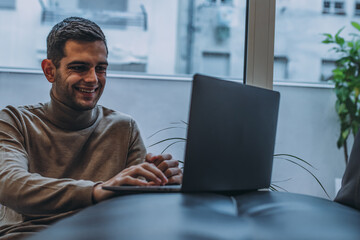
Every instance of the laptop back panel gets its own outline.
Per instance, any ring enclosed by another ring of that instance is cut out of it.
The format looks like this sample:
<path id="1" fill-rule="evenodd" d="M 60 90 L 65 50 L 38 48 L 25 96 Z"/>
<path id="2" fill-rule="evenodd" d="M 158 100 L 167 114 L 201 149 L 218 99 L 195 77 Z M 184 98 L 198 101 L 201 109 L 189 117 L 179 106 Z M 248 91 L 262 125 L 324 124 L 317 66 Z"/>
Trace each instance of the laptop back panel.
<path id="1" fill-rule="evenodd" d="M 252 190 L 269 187 L 271 178 L 272 167 L 280 96 L 278 92 L 214 78 L 198 74 L 194 76 L 187 137 L 182 191 L 186 192 L 203 191 L 212 191 L 231 192 Z"/>

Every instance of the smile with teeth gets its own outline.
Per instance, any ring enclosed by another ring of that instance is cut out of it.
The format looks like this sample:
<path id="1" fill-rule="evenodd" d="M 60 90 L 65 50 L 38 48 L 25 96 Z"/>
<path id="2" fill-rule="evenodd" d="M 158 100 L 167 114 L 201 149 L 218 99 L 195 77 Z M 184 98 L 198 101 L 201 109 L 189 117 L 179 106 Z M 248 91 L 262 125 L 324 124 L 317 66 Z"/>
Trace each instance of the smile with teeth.
<path id="1" fill-rule="evenodd" d="M 81 92 L 88 93 L 93 93 L 98 89 L 91 89 L 79 88 L 75 88 Z"/>

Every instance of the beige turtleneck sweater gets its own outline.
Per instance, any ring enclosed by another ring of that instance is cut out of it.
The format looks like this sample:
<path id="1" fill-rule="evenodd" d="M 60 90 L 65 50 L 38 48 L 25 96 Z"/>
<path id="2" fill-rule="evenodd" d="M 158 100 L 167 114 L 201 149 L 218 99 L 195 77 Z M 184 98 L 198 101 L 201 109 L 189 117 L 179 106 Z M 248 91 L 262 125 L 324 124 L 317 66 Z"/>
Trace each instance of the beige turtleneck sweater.
<path id="1" fill-rule="evenodd" d="M 139 133 L 136 123 L 127 115 L 99 106 L 87 111 L 76 111 L 64 105 L 52 97 L 51 102 L 32 106 L 16 107 L 8 106 L 0 112 L 0 202 L 1 206 L 0 211 L 0 236 L 18 236 L 18 232 L 30 232 L 38 230 L 60 218 L 92 204 L 92 188 L 96 182 L 108 180 L 125 168 L 143 162 L 145 155 L 145 148 Z"/>

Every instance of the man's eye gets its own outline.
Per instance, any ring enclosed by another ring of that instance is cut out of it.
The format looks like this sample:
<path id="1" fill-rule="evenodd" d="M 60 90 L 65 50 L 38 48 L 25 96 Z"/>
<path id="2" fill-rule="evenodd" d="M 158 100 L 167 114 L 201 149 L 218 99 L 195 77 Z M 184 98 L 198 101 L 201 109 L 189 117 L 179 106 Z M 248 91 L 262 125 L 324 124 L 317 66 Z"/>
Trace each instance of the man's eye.
<path id="1" fill-rule="evenodd" d="M 99 66 L 97 67 L 96 68 L 96 72 L 101 73 L 106 73 L 106 67 L 103 67 Z"/>
<path id="2" fill-rule="evenodd" d="M 69 67 L 69 69 L 79 72 L 87 70 L 86 69 L 86 67 L 82 66 L 73 66 Z"/>

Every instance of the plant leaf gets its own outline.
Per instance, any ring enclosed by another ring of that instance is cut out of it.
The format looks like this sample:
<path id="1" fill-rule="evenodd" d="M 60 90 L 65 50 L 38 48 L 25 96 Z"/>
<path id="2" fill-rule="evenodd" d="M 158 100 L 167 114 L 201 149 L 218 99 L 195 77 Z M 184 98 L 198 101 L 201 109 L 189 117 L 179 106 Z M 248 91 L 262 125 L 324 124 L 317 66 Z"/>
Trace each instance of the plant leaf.
<path id="1" fill-rule="evenodd" d="M 186 138 L 176 137 L 172 138 L 170 138 L 164 139 L 153 144 L 152 144 L 149 146 L 147 147 L 151 147 L 159 144 L 165 142 L 175 140 L 179 140 L 186 141 Z"/>
<path id="2" fill-rule="evenodd" d="M 176 141 L 172 143 L 165 147 L 161 153 L 162 154 L 170 147 L 175 144 L 177 143 L 184 142 L 183 140 L 178 140 L 180 141 Z"/>
<path id="3" fill-rule="evenodd" d="M 340 29 L 338 31 L 335 35 L 335 39 L 338 35 L 339 37 L 339 35 L 343 30 L 345 27 L 346 26 L 343 27 Z"/>
<path id="4" fill-rule="evenodd" d="M 289 178 L 284 180 L 272 181 L 272 183 L 286 182 L 292 179 L 293 178 Z"/>
<path id="5" fill-rule="evenodd" d="M 356 22 L 352 21 L 351 24 L 353 27 L 360 31 L 360 24 Z"/>
<path id="6" fill-rule="evenodd" d="M 180 122 L 172 122 L 169 124 L 183 124 L 188 125 L 188 123 L 186 121 L 180 120 Z"/>
<path id="7" fill-rule="evenodd" d="M 329 199 L 330 199 L 330 197 L 320 181 L 319 180 L 313 173 L 303 166 L 296 162 L 288 159 L 288 161 L 289 161 L 302 168 L 310 174 L 318 183 L 322 189 Z"/>
<path id="8" fill-rule="evenodd" d="M 149 139 L 155 135 L 163 131 L 171 129 L 187 129 L 183 127 L 168 127 L 160 130 L 159 130 L 156 132 L 150 135 L 147 139 Z"/>
<path id="9" fill-rule="evenodd" d="M 188 123 L 182 120 L 180 121 L 186 125 L 188 125 Z"/>
<path id="10" fill-rule="evenodd" d="M 287 190 L 277 185 L 272 183 L 271 186 L 275 189 L 276 189 L 277 192 L 278 190 L 279 189 L 280 189 L 286 192 L 289 192 Z"/>
<path id="11" fill-rule="evenodd" d="M 332 40 L 326 39 L 321 42 L 325 44 L 334 43 L 334 41 Z"/>
<path id="12" fill-rule="evenodd" d="M 270 184 L 269 189 L 270 191 L 274 191 L 277 192 L 278 190 L 274 187 L 271 185 Z"/>
<path id="13" fill-rule="evenodd" d="M 313 168 L 314 169 L 319 170 L 315 168 L 315 167 L 305 160 L 293 155 L 289 154 L 274 154 L 274 157 L 280 157 L 285 156 L 294 158 L 300 161 Z M 281 159 L 287 160 L 289 159 L 283 158 Z"/>

